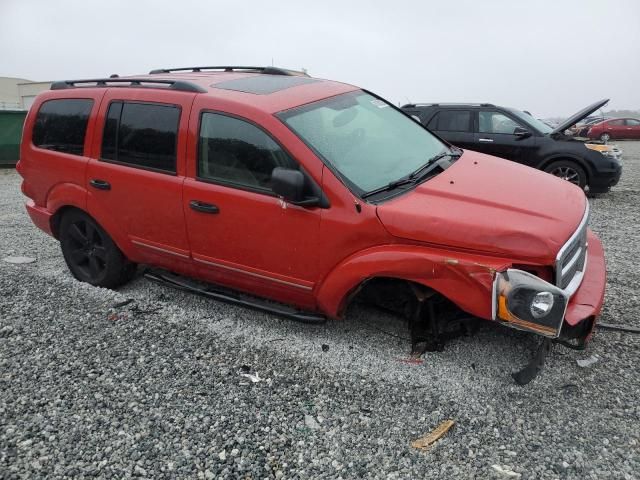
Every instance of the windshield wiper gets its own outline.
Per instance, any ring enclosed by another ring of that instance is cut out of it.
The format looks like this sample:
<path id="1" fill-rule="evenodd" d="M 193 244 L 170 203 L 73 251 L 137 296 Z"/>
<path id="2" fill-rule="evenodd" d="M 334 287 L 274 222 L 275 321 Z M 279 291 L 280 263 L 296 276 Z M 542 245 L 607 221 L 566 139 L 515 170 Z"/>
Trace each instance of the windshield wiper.
<path id="1" fill-rule="evenodd" d="M 416 170 L 407 175 L 378 188 L 365 193 L 360 196 L 364 199 L 383 192 L 393 190 L 404 185 L 416 183 L 437 166 L 443 158 L 449 157 L 458 159 L 462 154 L 462 150 L 459 149 L 455 152 L 451 150 L 442 152 L 429 159 L 425 164 L 421 166 Z"/>
<path id="2" fill-rule="evenodd" d="M 391 182 L 383 186 L 365 193 L 360 196 L 364 199 L 377 194 L 386 191 L 390 191 L 396 188 L 404 185 L 411 184 L 415 182 L 414 178 L 410 175 Z"/>

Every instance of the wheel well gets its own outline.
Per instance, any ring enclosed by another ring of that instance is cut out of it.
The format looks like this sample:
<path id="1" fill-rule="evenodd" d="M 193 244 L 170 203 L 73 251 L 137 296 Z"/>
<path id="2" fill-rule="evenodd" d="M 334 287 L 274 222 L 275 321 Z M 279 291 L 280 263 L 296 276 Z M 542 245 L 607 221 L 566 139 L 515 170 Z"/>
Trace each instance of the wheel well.
<path id="1" fill-rule="evenodd" d="M 418 283 L 402 279 L 390 277 L 373 277 L 363 281 L 348 295 L 343 308 L 343 314 L 352 306 L 359 303 L 371 304 L 394 313 L 401 316 L 408 317 L 415 307 L 416 301 L 425 299 L 440 294 L 429 288 Z"/>
<path id="2" fill-rule="evenodd" d="M 59 231 L 61 220 L 65 213 L 70 211 L 75 210 L 82 212 L 86 214 L 82 209 L 72 206 L 63 206 L 57 210 L 50 220 L 51 230 L 53 234 L 54 238 L 59 239 Z"/>
<path id="3" fill-rule="evenodd" d="M 579 159 L 572 157 L 555 157 L 544 161 L 540 164 L 538 168 L 543 171 L 551 164 L 560 161 L 568 161 L 576 164 L 581 167 L 584 171 L 586 176 L 587 184 L 588 185 L 592 175 L 590 167 L 583 161 Z"/>

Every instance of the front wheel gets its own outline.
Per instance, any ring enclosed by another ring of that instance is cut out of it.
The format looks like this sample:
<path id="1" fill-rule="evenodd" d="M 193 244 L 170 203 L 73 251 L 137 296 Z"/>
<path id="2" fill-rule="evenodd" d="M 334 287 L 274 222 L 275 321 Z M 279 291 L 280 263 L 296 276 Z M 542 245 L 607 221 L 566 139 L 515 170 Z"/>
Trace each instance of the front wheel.
<path id="1" fill-rule="evenodd" d="M 63 255 L 70 271 L 76 279 L 97 286 L 108 288 L 115 288 L 130 280 L 135 272 L 135 265 L 128 260 L 105 231 L 89 215 L 75 209 L 65 213 L 60 224 L 60 242 Z"/>
<path id="2" fill-rule="evenodd" d="M 611 135 L 609 133 L 605 132 L 601 134 L 599 138 L 604 142 L 606 143 L 607 142 L 611 139 Z"/>
<path id="3" fill-rule="evenodd" d="M 545 168 L 544 171 L 578 186 L 583 190 L 587 184 L 587 177 L 584 169 L 575 162 L 567 160 L 561 160 L 552 163 Z"/>

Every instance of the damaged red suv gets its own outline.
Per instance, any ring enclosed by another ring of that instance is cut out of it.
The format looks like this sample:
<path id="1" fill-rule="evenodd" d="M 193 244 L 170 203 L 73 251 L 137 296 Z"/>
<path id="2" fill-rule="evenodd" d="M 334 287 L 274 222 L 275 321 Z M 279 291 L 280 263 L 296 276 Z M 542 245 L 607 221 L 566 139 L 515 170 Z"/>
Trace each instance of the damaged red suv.
<path id="1" fill-rule="evenodd" d="M 132 278 L 137 263 L 153 268 L 150 277 L 225 300 L 311 322 L 340 317 L 358 292 L 375 287 L 403 298 L 407 314 L 434 335 L 446 330 L 446 324 L 462 314 L 500 323 L 560 341 L 584 345 L 601 310 L 605 286 L 605 266 L 602 244 L 588 228 L 589 205 L 581 189 L 551 175 L 475 152 L 458 150 L 435 136 L 390 103 L 372 93 L 353 86 L 272 67 L 197 67 L 158 70 L 136 77 L 57 82 L 37 98 L 26 119 L 19 165 L 29 215 L 37 226 L 58 239 L 71 273 L 79 280 L 112 289 Z"/>

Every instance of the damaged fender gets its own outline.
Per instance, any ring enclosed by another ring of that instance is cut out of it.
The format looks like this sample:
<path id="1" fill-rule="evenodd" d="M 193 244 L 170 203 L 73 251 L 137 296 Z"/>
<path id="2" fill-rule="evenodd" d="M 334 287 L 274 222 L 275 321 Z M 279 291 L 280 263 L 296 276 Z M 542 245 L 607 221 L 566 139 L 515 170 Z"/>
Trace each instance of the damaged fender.
<path id="1" fill-rule="evenodd" d="M 336 266 L 323 281 L 317 291 L 318 305 L 324 313 L 333 318 L 340 318 L 351 296 L 365 280 L 376 277 L 387 277 L 416 282 L 434 290 L 443 295 L 469 314 L 486 319 L 492 319 L 492 290 L 495 271 L 507 268 L 510 264 L 503 259 L 457 252 L 445 252 L 437 249 L 419 246 L 403 246 L 395 244 L 379 246 L 364 250 L 349 257 Z"/>

